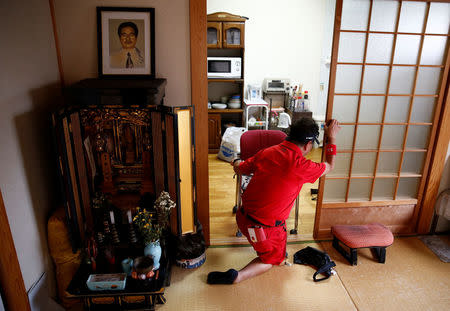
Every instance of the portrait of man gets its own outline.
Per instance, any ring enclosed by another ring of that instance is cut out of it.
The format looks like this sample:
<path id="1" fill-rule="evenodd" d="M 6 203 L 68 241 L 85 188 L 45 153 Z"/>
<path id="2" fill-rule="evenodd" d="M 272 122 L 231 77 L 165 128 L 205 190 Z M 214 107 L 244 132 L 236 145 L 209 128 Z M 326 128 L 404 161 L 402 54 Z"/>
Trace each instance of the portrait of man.
<path id="1" fill-rule="evenodd" d="M 137 68 L 141 68 L 145 66 L 144 50 L 142 51 L 137 47 L 138 43 L 139 29 L 135 22 L 130 21 L 126 21 L 120 23 L 117 28 L 117 32 L 111 32 L 111 35 L 117 35 L 120 43 L 120 49 L 110 49 L 110 68 L 124 68 L 128 69 Z"/>
<path id="2" fill-rule="evenodd" d="M 114 7 L 97 7 L 98 54 L 99 58 L 98 60 L 99 76 L 146 76 L 150 78 L 155 77 L 155 33 L 154 8 L 136 8 Z"/>

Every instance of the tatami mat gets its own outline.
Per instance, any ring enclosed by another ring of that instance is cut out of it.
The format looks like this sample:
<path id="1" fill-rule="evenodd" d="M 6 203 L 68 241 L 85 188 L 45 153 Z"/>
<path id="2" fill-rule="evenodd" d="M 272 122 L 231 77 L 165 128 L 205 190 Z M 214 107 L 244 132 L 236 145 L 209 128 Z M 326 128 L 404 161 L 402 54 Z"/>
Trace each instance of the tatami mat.
<path id="1" fill-rule="evenodd" d="M 186 270 L 177 267 L 173 267 L 171 285 L 166 290 L 167 305 L 158 305 L 156 310 L 182 310 L 186 311 L 209 310 L 255 310 L 259 311 L 272 310 L 294 311 L 303 310 L 357 310 L 338 277 L 334 276 L 322 282 L 314 283 L 312 277 L 315 270 L 308 266 L 294 264 L 290 266 L 278 266 L 273 268 L 267 273 L 235 285 L 208 285 L 206 281 L 207 275 L 210 271 L 219 270 L 224 271 L 230 268 L 240 269 L 256 256 L 251 247 L 227 247 L 225 248 L 208 248 L 207 253 L 207 259 L 204 265 L 194 270 Z M 291 263 L 295 252 L 309 245 L 313 247 L 320 248 L 318 244 L 294 244 L 288 246 L 289 259 Z"/>
<path id="2" fill-rule="evenodd" d="M 358 266 L 352 266 L 333 248 L 330 242 L 290 244 L 288 248 L 290 263 L 295 252 L 309 245 L 316 248 L 325 249 L 336 264 L 337 274 L 322 282 L 314 283 L 312 277 L 315 270 L 309 266 L 299 265 L 274 267 L 267 273 L 235 285 L 207 285 L 206 280 L 208 272 L 216 270 L 224 271 L 230 268 L 240 269 L 256 256 L 251 247 L 240 247 L 208 248 L 206 263 L 199 268 L 190 270 L 173 267 L 171 285 L 166 288 L 165 296 L 167 300 L 166 305 L 156 305 L 156 311 L 196 311 L 247 310 L 251 311 L 322 310 L 371 310 L 419 311 L 426 310 L 450 310 L 450 264 L 443 262 L 416 237 L 395 238 L 394 244 L 387 249 L 386 264 L 381 264 L 376 261 L 369 249 L 358 250 Z"/>
<path id="3" fill-rule="evenodd" d="M 387 248 L 386 263 L 382 265 L 376 261 L 369 249 L 358 250 L 358 266 L 351 266 L 332 246 L 331 242 L 321 242 L 325 249 L 337 265 L 336 269 L 341 280 L 349 294 L 359 310 L 393 310 L 397 311 L 450 310 L 450 264 L 443 262 L 416 237 L 396 238 L 393 245 Z"/>

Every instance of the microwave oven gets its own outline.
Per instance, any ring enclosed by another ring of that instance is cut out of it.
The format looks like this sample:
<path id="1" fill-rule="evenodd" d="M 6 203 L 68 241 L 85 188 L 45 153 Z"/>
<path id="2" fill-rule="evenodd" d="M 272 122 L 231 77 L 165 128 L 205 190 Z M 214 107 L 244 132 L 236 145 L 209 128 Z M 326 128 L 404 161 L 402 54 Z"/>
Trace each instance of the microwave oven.
<path id="1" fill-rule="evenodd" d="M 266 78 L 263 83 L 263 87 L 264 91 L 269 92 L 289 92 L 290 88 L 290 80 L 288 79 L 270 79 Z"/>
<path id="2" fill-rule="evenodd" d="M 207 57 L 207 74 L 208 78 L 241 78 L 242 68 L 242 57 Z"/>

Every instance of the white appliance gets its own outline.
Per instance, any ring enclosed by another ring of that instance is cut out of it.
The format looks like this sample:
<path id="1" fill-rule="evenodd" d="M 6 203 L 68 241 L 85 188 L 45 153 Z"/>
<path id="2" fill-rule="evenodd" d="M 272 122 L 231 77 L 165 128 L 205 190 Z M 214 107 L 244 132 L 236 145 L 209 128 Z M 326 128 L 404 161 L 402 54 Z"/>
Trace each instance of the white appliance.
<path id="1" fill-rule="evenodd" d="M 208 78 L 242 78 L 242 57 L 207 57 L 207 74 Z"/>
<path id="2" fill-rule="evenodd" d="M 288 128 L 291 124 L 291 119 L 289 115 L 289 114 L 283 112 L 279 114 L 278 125 L 276 125 L 280 128 Z"/>
<path id="3" fill-rule="evenodd" d="M 253 101 L 258 100 L 262 98 L 262 90 L 261 86 L 257 85 L 253 85 L 249 84 L 247 88 L 248 92 L 248 100 Z"/>
<path id="4" fill-rule="evenodd" d="M 264 91 L 269 92 L 289 92 L 290 88 L 290 79 L 273 79 L 265 78 L 263 83 L 263 87 Z"/>

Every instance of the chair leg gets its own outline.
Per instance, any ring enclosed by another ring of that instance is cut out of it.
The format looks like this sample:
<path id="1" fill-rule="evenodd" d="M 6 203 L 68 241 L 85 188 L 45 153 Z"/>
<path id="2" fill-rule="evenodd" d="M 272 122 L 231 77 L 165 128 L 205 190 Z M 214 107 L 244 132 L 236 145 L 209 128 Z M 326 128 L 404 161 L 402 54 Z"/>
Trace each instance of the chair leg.
<path id="1" fill-rule="evenodd" d="M 381 263 L 385 263 L 386 255 L 386 247 L 375 247 L 375 252 L 378 258 L 378 262 Z"/>

